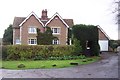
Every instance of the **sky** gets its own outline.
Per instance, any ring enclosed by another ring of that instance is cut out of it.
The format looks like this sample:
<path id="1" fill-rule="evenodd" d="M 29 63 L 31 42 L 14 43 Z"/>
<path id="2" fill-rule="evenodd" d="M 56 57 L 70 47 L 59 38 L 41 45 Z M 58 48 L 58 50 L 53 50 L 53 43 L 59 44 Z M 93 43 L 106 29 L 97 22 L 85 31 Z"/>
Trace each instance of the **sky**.
<path id="1" fill-rule="evenodd" d="M 43 9 L 47 9 L 48 13 L 48 17 L 52 17 L 57 11 L 61 16 L 63 18 L 69 18 L 74 20 L 74 24 L 83 24 L 90 25 L 88 24 L 97 25 L 101 26 L 101 27 L 111 39 L 118 39 L 118 27 L 116 23 L 116 19 L 115 17 L 116 15 L 111 12 L 114 10 L 115 4 L 114 5 L 113 0 L 1 0 L 0 3 L 0 37 L 1 38 L 3 37 L 4 31 L 10 25 L 8 24 L 13 24 L 14 17 L 26 17 L 33 11 L 39 17 L 41 17 L 41 12 Z"/>

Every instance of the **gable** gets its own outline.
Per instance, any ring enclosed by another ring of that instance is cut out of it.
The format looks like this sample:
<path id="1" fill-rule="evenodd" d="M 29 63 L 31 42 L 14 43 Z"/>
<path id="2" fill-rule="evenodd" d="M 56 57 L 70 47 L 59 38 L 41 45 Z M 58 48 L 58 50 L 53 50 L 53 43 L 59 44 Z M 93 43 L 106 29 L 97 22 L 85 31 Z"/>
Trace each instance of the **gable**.
<path id="1" fill-rule="evenodd" d="M 22 26 L 39 26 L 37 27 L 42 26 L 43 28 L 43 25 L 36 19 L 34 15 L 32 15 L 28 18 L 30 19 L 27 19 L 25 23 L 22 24 Z"/>
<path id="2" fill-rule="evenodd" d="M 34 16 L 37 21 L 38 19 L 39 24 L 40 23 L 43 27 L 44 25 L 34 12 L 31 12 L 21 23 L 19 26 L 21 26 L 32 16 Z"/>
<path id="3" fill-rule="evenodd" d="M 46 27 L 51 21 L 55 20 L 55 19 L 57 20 L 59 19 L 66 27 L 69 28 L 68 24 L 66 23 L 58 13 L 55 13 L 49 20 L 45 25 Z M 58 18 L 58 19 L 57 19 L 56 18 Z"/>
<path id="4" fill-rule="evenodd" d="M 108 36 L 100 26 L 98 26 L 99 38 L 99 40 L 110 40 L 109 36 Z"/>

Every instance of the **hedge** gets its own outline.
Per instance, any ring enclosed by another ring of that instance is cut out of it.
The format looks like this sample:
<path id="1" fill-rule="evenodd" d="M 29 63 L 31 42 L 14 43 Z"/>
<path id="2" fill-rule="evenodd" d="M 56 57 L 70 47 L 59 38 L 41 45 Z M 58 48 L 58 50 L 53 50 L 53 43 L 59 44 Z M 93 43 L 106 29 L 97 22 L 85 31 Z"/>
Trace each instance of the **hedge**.
<path id="1" fill-rule="evenodd" d="M 37 45 L 33 46 L 27 45 L 11 45 L 7 46 L 3 46 L 2 57 L 4 60 L 34 60 L 34 59 L 39 57 L 42 58 L 46 59 L 50 57 L 56 57 L 71 56 L 75 54 L 73 54 L 74 52 L 74 46 L 70 45 Z"/>
<path id="2" fill-rule="evenodd" d="M 99 39 L 98 37 L 99 33 L 98 35 L 98 30 L 97 26 L 92 25 L 78 24 L 79 25 L 75 25 L 72 27 L 72 31 L 73 39 L 76 38 L 78 40 L 80 40 L 82 48 L 82 52 L 87 56 L 98 56 L 100 51 L 100 48 L 98 43 L 98 39 Z M 90 49 L 89 53 L 86 46 L 86 42 L 88 45 L 87 46 L 91 47 L 90 48 Z"/>

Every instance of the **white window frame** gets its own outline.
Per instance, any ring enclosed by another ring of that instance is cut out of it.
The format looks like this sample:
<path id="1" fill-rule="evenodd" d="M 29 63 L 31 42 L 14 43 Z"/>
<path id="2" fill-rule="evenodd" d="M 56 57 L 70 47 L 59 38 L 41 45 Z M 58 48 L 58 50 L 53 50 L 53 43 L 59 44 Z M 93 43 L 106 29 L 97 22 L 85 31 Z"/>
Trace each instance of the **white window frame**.
<path id="1" fill-rule="evenodd" d="M 28 33 L 32 34 L 36 34 L 37 32 L 36 27 L 32 26 L 34 27 L 29 27 L 28 29 Z"/>
<path id="2" fill-rule="evenodd" d="M 52 30 L 52 34 L 60 34 L 61 28 L 59 27 L 52 27 L 51 30 Z M 57 31 L 55 31 L 56 28 Z"/>
<path id="3" fill-rule="evenodd" d="M 28 39 L 28 45 L 37 45 L 37 39 L 35 38 L 32 38 Z M 32 42 L 33 39 L 33 44 Z"/>
<path id="4" fill-rule="evenodd" d="M 52 44 L 56 45 L 60 44 L 60 41 L 57 39 L 56 39 L 52 41 Z"/>

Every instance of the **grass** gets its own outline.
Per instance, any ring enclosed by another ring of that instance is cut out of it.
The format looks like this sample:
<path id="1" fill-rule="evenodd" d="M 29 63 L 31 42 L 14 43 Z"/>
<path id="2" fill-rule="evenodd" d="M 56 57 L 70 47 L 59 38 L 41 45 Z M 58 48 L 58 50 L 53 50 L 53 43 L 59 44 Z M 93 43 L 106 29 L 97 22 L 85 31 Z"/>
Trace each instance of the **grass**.
<path id="1" fill-rule="evenodd" d="M 83 61 L 83 59 L 71 60 L 46 60 L 32 61 L 2 61 L 2 68 L 9 69 L 40 69 L 43 68 L 41 69 L 46 68 L 58 68 L 71 67 L 76 65 L 70 65 L 71 61 L 73 63 L 78 63 L 79 65 L 88 64 L 98 61 L 100 58 L 101 57 L 93 57 L 91 58 L 86 58 L 86 62 Z M 25 66 L 25 68 L 18 68 L 18 64 L 19 66 L 20 64 L 24 64 Z M 57 66 L 52 66 L 55 65 Z"/>

